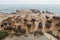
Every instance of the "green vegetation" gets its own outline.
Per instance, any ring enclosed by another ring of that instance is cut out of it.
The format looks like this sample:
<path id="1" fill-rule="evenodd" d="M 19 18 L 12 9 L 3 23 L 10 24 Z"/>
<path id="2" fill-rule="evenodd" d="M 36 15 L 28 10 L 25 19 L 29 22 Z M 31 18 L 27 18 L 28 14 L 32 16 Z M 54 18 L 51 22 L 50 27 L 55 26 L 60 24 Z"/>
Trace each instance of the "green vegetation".
<path id="1" fill-rule="evenodd" d="M 1 40 L 9 35 L 8 34 L 8 33 L 4 31 L 1 30 L 0 33 L 0 40 Z"/>

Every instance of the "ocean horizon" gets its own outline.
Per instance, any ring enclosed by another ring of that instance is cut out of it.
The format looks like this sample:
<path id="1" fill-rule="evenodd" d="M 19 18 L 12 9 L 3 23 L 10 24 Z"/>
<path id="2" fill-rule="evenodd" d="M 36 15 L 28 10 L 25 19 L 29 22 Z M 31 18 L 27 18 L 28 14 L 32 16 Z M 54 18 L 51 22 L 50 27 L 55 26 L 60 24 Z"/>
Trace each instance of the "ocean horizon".
<path id="1" fill-rule="evenodd" d="M 11 13 L 11 12 L 15 12 L 16 10 L 27 9 L 37 9 L 42 11 L 46 11 L 47 10 L 52 13 L 59 14 L 60 14 L 60 5 L 0 5 L 0 12 Z"/>

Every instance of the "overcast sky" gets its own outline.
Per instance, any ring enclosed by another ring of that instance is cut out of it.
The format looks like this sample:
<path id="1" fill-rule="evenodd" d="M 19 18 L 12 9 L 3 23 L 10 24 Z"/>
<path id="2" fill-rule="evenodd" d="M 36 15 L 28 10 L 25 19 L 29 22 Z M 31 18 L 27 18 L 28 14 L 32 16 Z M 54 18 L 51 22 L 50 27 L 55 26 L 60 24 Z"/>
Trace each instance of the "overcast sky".
<path id="1" fill-rule="evenodd" d="M 0 0 L 0 4 L 60 4 L 60 0 Z"/>

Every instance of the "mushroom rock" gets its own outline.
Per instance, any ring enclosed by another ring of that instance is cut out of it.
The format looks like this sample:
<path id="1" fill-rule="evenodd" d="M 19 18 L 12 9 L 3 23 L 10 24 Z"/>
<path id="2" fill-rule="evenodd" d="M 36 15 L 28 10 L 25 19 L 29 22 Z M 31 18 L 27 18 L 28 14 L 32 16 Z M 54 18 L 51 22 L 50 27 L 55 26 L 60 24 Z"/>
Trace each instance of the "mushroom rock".
<path id="1" fill-rule="evenodd" d="M 7 21 L 11 21 L 12 19 L 12 17 L 8 17 L 7 20 Z"/>
<path id="2" fill-rule="evenodd" d="M 24 22 L 27 22 L 27 19 L 24 19 Z"/>
<path id="3" fill-rule="evenodd" d="M 3 22 L 3 23 L 6 27 L 7 23 L 7 22 Z"/>
<path id="4" fill-rule="evenodd" d="M 4 27 L 4 24 L 2 22 L 0 26 L 3 27 Z"/>
<path id="5" fill-rule="evenodd" d="M 31 24 L 27 24 L 27 28 L 31 28 Z"/>
<path id="6" fill-rule="evenodd" d="M 54 25 L 59 26 L 60 26 L 60 22 Z"/>
<path id="7" fill-rule="evenodd" d="M 34 31 L 34 36 L 38 36 L 36 35 L 40 33 L 38 31 Z"/>
<path id="8" fill-rule="evenodd" d="M 31 22 L 35 22 L 37 20 L 35 19 L 31 19 Z"/>
<path id="9" fill-rule="evenodd" d="M 8 25 L 10 26 L 7 26 L 8 31 L 9 30 L 12 30 L 13 29 L 12 26 Z"/>
<path id="10" fill-rule="evenodd" d="M 38 30 L 34 32 L 34 36 L 37 36 L 38 34 L 43 35 L 43 32 L 42 31 L 38 31 Z"/>
<path id="11" fill-rule="evenodd" d="M 50 13 L 50 12 L 46 10 L 46 13 Z"/>
<path id="12" fill-rule="evenodd" d="M 46 14 L 46 19 L 50 19 L 49 18 Z"/>
<path id="13" fill-rule="evenodd" d="M 42 13 L 45 13 L 43 10 Z"/>
<path id="14" fill-rule="evenodd" d="M 52 23 L 52 20 L 48 20 L 45 22 Z"/>
<path id="15" fill-rule="evenodd" d="M 25 14 L 33 13 L 30 11 L 32 10 L 26 9 L 22 10 L 24 9 L 20 10 L 20 13 Z"/>
<path id="16" fill-rule="evenodd" d="M 24 24 L 27 24 L 28 19 L 27 21 L 27 19 L 22 19 L 24 20 Z"/>
<path id="17" fill-rule="evenodd" d="M 39 22 L 38 28 L 42 28 L 42 24 L 43 23 Z"/>
<path id="18" fill-rule="evenodd" d="M 18 10 L 16 10 L 16 12 L 21 12 Z"/>
<path id="19" fill-rule="evenodd" d="M 58 32 L 60 32 L 60 29 L 58 29 Z"/>
<path id="20" fill-rule="evenodd" d="M 41 35 L 43 35 L 43 32 L 41 31 L 38 33 Z"/>
<path id="21" fill-rule="evenodd" d="M 51 31 L 46 32 L 52 35 L 52 31 Z"/>
<path id="22" fill-rule="evenodd" d="M 60 20 L 60 17 L 58 16 L 53 16 L 53 19 L 58 20 Z"/>
<path id="23" fill-rule="evenodd" d="M 50 23 L 46 23 L 45 25 L 48 29 L 49 27 L 50 29 L 51 25 Z"/>
<path id="24" fill-rule="evenodd" d="M 34 9 L 29 9 L 34 13 L 40 13 L 40 10 Z"/>
<path id="25" fill-rule="evenodd" d="M 13 28 L 14 33 L 15 32 L 18 32 L 20 30 L 17 28 Z"/>
<path id="26" fill-rule="evenodd" d="M 22 29 L 21 28 L 20 33 L 25 34 L 26 32 L 26 30 L 25 29 Z"/>
<path id="27" fill-rule="evenodd" d="M 20 17 L 19 16 L 15 18 L 15 19 L 17 23 L 21 21 L 22 21 Z"/>
<path id="28" fill-rule="evenodd" d="M 60 40 L 60 38 L 57 34 L 57 36 L 54 37 Z"/>
<path id="29" fill-rule="evenodd" d="M 5 26 L 4 30 L 8 30 Z"/>
<path id="30" fill-rule="evenodd" d="M 18 29 L 21 29 L 22 26 L 20 25 L 18 25 Z"/>
<path id="31" fill-rule="evenodd" d="M 8 21 L 6 20 L 8 19 L 4 19 L 4 20 L 1 21 L 3 22 Z"/>
<path id="32" fill-rule="evenodd" d="M 17 14 L 14 12 L 10 13 L 13 14 Z"/>
<path id="33" fill-rule="evenodd" d="M 9 25 L 13 24 L 11 23 L 13 22 L 8 22 Z"/>

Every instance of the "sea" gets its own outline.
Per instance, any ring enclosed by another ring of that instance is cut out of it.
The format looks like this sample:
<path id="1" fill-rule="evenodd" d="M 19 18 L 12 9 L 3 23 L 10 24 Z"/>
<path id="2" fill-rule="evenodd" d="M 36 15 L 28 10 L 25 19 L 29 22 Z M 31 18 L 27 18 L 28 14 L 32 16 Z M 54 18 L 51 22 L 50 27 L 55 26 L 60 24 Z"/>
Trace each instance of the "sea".
<path id="1" fill-rule="evenodd" d="M 59 14 L 60 14 L 60 5 L 34 5 L 26 4 L 28 5 L 24 4 L 12 4 L 8 5 L 10 4 L 6 4 L 4 5 L 0 5 L 0 12 L 10 13 L 15 12 L 17 11 L 15 10 L 27 9 L 37 9 L 42 11 L 46 11 L 47 10 L 52 13 Z"/>

